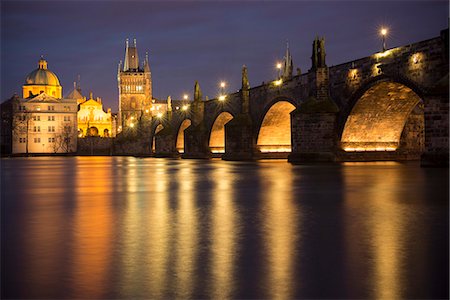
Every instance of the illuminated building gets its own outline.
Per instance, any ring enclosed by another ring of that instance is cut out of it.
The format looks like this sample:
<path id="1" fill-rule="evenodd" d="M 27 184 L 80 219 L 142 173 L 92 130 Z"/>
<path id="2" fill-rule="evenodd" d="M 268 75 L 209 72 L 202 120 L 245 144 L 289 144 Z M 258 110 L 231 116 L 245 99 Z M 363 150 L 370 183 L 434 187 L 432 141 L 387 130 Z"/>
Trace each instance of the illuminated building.
<path id="1" fill-rule="evenodd" d="M 44 93 L 55 98 L 60 99 L 62 98 L 62 88 L 56 75 L 56 74 L 51 71 L 47 68 L 47 62 L 41 55 L 41 57 L 38 63 L 38 68 L 31 72 L 26 78 L 25 82 L 23 86 L 23 98 L 31 98 L 42 93 Z"/>
<path id="2" fill-rule="evenodd" d="M 129 127 L 133 119 L 139 118 L 146 110 L 150 111 L 152 104 L 152 85 L 150 68 L 147 55 L 141 67 L 139 64 L 139 58 L 135 38 L 134 41 L 133 46 L 130 46 L 127 38 L 126 43 L 125 59 L 122 67 L 122 62 L 119 63 L 117 78 L 118 79 L 119 99 L 119 105 L 118 124 L 120 129 L 122 128 Z"/>
<path id="3" fill-rule="evenodd" d="M 94 136 L 107 137 L 115 137 L 115 132 L 114 119 L 111 113 L 111 109 L 109 107 L 106 113 L 103 109 L 102 100 L 98 96 L 95 100 L 92 93 L 90 93 L 90 98 L 83 97 L 80 89 L 75 87 L 70 96 L 73 97 L 77 97 L 77 101 L 79 109 L 77 114 L 78 126 L 78 137 Z"/>
<path id="4" fill-rule="evenodd" d="M 54 73 L 47 69 L 47 61 L 42 58 L 39 61 L 39 67 L 28 75 L 23 86 L 23 99 L 16 95 L 2 105 L 2 121 L 6 120 L 5 125 L 10 134 L 9 144 L 6 151 L 14 154 L 23 153 L 67 153 L 76 152 L 77 146 L 77 102 L 73 99 L 64 99 L 61 97 L 62 93 L 62 88 L 57 77 Z M 4 115 L 8 115 L 11 117 L 5 119 Z M 2 143 L 8 141 L 2 140 Z"/>

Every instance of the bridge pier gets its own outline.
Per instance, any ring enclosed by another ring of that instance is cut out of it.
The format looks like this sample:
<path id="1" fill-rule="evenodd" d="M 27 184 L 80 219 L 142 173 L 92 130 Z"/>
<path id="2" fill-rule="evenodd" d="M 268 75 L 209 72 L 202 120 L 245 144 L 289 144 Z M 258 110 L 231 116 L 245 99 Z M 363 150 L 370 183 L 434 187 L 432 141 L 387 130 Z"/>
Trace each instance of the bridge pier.
<path id="1" fill-rule="evenodd" d="M 239 114 L 225 125 L 225 153 L 222 157 L 223 160 L 244 161 L 248 161 L 255 160 L 255 156 L 256 142 L 254 138 L 252 122 L 251 118 L 249 114 Z"/>
<path id="2" fill-rule="evenodd" d="M 208 133 L 203 123 L 202 123 L 194 127 L 193 125 L 189 126 L 184 132 L 184 139 L 185 147 L 184 152 L 181 157 L 189 159 L 208 159 L 212 157 L 211 153 L 209 149 L 207 141 L 208 141 Z"/>
<path id="3" fill-rule="evenodd" d="M 436 94 L 425 97 L 424 102 L 425 135 L 425 150 L 421 157 L 421 166 L 428 167 L 449 167 L 449 106 L 448 83 L 448 76 L 445 78 L 447 81 L 446 89 L 444 84 L 442 94 Z"/>
<path id="4" fill-rule="evenodd" d="M 302 106 L 291 113 L 292 152 L 288 157 L 288 161 L 295 164 L 321 162 L 336 162 L 337 140 L 336 136 L 337 112 L 316 112 Z M 314 105 L 320 105 L 319 103 Z"/>
<path id="5" fill-rule="evenodd" d="M 176 148 L 174 141 L 176 141 L 176 134 L 171 126 L 167 125 L 166 127 L 156 134 L 155 139 L 155 150 L 154 157 L 160 157 L 175 158 L 180 156 Z"/>

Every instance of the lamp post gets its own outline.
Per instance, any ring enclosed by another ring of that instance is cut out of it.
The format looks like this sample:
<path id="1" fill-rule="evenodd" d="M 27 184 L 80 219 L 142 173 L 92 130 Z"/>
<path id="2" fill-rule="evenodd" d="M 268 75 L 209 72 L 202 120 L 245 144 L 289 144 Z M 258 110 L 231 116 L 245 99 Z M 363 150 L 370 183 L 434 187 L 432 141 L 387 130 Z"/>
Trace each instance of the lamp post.
<path id="1" fill-rule="evenodd" d="M 382 51 L 385 52 L 386 50 L 386 36 L 388 32 L 389 31 L 385 28 L 381 28 L 380 33 L 382 37 Z"/>
<path id="2" fill-rule="evenodd" d="M 220 84 L 220 94 L 218 99 L 220 100 L 218 101 L 224 101 L 226 97 L 225 94 L 225 89 L 226 83 L 223 81 L 221 81 Z"/>
<path id="3" fill-rule="evenodd" d="M 281 76 L 281 72 L 282 64 L 278 62 L 276 65 L 276 67 L 278 71 L 278 78 L 277 78 L 278 80 Z"/>

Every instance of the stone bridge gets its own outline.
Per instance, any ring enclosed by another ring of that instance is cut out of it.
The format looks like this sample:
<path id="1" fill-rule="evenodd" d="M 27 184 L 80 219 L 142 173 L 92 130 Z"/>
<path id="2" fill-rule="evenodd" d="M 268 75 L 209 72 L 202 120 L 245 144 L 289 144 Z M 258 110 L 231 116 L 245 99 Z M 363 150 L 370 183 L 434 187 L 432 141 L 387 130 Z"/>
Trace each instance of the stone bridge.
<path id="1" fill-rule="evenodd" d="M 194 99 L 187 110 L 169 111 L 166 116 L 152 121 L 153 155 L 160 157 L 209 158 L 214 156 L 229 160 L 251 160 L 274 157 L 287 157 L 292 163 L 315 162 L 388 160 L 408 160 L 421 159 L 423 165 L 448 165 L 449 135 L 449 120 L 448 115 L 449 93 L 448 28 L 438 37 L 377 53 L 367 57 L 330 67 L 326 66 L 324 40 L 316 39 L 313 44 L 312 67 L 307 73 L 295 76 L 289 75 L 250 89 L 245 66 L 242 71 L 242 86 L 239 92 L 227 95 L 223 98 L 203 101 L 199 85 L 195 84 Z"/>

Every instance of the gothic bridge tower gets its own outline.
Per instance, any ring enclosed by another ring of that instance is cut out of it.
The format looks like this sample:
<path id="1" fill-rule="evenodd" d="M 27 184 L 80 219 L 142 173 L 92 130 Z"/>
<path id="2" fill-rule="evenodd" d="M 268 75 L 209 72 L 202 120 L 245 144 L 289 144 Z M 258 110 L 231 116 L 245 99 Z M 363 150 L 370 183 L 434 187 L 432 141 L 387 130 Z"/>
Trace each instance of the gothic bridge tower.
<path id="1" fill-rule="evenodd" d="M 139 58 L 135 38 L 132 46 L 129 45 L 129 42 L 127 38 L 126 43 L 125 59 L 122 67 L 122 62 L 119 63 L 117 78 L 118 79 L 119 99 L 119 127 L 120 125 L 122 130 L 129 126 L 143 114 L 147 110 L 149 112 L 152 104 L 152 84 L 150 68 L 148 60 L 148 53 L 141 67 L 139 64 Z"/>

